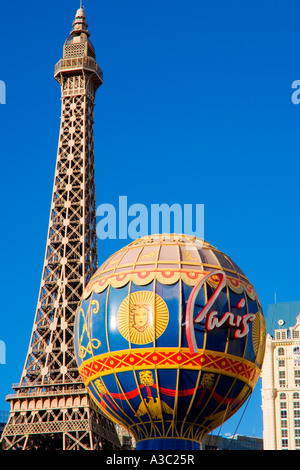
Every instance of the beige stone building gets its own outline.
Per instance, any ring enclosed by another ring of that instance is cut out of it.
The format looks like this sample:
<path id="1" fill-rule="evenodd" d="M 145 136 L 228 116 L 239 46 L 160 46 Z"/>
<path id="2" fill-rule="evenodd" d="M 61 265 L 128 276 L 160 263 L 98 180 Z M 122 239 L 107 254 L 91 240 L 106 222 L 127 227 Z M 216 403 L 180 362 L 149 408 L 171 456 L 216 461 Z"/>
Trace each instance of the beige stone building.
<path id="1" fill-rule="evenodd" d="M 300 301 L 270 305 L 267 315 L 267 333 L 265 357 L 262 372 L 262 390 L 263 429 L 264 450 L 300 450 Z"/>

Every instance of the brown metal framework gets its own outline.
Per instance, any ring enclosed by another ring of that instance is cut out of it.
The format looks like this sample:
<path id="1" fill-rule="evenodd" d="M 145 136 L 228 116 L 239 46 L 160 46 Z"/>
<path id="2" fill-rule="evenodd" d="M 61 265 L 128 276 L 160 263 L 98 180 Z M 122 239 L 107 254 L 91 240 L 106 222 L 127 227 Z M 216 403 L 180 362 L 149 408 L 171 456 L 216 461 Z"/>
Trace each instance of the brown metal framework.
<path id="1" fill-rule="evenodd" d="M 26 361 L 20 384 L 13 385 L 14 393 L 6 398 L 11 404 L 10 417 L 2 435 L 3 449 L 61 449 L 65 450 L 78 449 L 116 449 L 121 446 L 113 423 L 102 414 L 89 398 L 78 373 L 73 344 L 73 333 L 76 310 L 85 286 L 97 267 L 97 251 L 93 127 L 94 100 L 96 91 L 103 82 L 102 72 L 96 62 L 94 49 L 90 41 L 84 10 L 82 6 L 77 12 L 71 33 L 64 46 L 63 59 L 58 62 L 55 68 L 55 77 L 61 87 L 61 123 L 45 259 L 36 313 Z"/>

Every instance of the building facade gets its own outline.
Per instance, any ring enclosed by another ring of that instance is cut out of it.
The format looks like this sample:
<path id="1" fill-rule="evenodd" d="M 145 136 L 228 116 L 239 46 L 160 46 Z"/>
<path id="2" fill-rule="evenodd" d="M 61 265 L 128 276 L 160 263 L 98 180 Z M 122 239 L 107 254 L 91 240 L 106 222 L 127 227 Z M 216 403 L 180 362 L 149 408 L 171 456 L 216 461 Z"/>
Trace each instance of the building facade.
<path id="1" fill-rule="evenodd" d="M 229 437 L 224 437 L 216 435 L 210 434 L 205 437 L 202 443 L 202 450 L 263 450 L 263 439 L 258 437 L 250 436 L 239 435 L 239 434 Z"/>
<path id="2" fill-rule="evenodd" d="M 300 450 L 300 302 L 288 302 L 269 306 L 267 314 L 267 333 L 265 357 L 262 372 L 262 388 L 263 430 L 264 450 Z"/>
<path id="3" fill-rule="evenodd" d="M 1 438 L 2 433 L 9 418 L 9 413 L 8 411 L 4 411 L 0 410 L 0 436 Z"/>

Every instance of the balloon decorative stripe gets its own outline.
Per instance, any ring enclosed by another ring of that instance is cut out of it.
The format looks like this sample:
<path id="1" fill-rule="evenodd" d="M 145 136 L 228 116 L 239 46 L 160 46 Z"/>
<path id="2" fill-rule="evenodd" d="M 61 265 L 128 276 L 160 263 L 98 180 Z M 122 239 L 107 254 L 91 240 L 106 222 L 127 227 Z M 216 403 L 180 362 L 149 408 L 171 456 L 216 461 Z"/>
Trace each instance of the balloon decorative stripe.
<path id="1" fill-rule="evenodd" d="M 244 359 L 227 354 L 201 350 L 196 354 L 191 354 L 188 349 L 168 348 L 154 348 L 144 349 L 138 349 L 119 352 L 112 352 L 94 357 L 84 362 L 79 369 L 82 379 L 86 386 L 94 379 L 110 374 L 134 370 L 141 370 L 152 366 L 169 369 L 196 370 L 201 370 L 213 372 L 221 372 L 226 375 L 238 378 L 253 388 L 260 374 L 260 369 L 252 363 Z"/>
<path id="2" fill-rule="evenodd" d="M 137 285 L 143 286 L 148 284 L 154 280 L 158 280 L 161 284 L 170 285 L 174 284 L 180 280 L 191 286 L 195 286 L 200 281 L 208 274 L 209 274 L 213 271 L 184 270 L 182 269 L 173 269 L 169 268 L 168 270 L 159 269 L 145 270 L 144 269 L 127 271 L 104 275 L 104 274 L 94 276 L 84 290 L 83 298 L 85 299 L 89 298 L 92 292 L 101 293 L 109 286 L 116 288 L 120 288 L 126 286 L 129 282 L 133 282 Z M 227 284 L 234 293 L 240 293 L 244 292 L 253 300 L 258 298 L 256 293 L 252 285 L 244 280 L 228 275 L 227 276 Z M 217 280 L 213 281 L 213 276 L 210 280 L 211 285 L 217 285 Z"/>

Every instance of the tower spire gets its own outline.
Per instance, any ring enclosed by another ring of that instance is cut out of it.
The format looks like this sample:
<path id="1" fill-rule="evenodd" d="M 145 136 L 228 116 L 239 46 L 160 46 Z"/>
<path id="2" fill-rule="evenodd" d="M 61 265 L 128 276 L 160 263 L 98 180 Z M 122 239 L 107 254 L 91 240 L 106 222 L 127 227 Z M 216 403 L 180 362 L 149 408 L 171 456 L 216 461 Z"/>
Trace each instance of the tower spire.
<path id="1" fill-rule="evenodd" d="M 80 33 L 85 32 L 89 35 L 88 30 L 88 26 L 84 9 L 82 5 L 82 0 L 80 3 L 80 8 L 77 10 L 74 22 L 73 23 L 73 30 L 71 31 L 71 35 L 76 36 L 78 36 Z"/>

